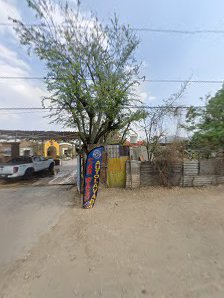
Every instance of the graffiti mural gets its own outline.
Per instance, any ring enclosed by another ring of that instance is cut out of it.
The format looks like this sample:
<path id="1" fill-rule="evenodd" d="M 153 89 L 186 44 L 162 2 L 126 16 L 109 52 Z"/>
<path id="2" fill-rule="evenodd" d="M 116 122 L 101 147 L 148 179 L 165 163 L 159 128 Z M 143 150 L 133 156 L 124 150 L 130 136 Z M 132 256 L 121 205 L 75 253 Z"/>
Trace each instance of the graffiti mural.
<path id="1" fill-rule="evenodd" d="M 86 170 L 84 182 L 84 189 L 83 204 L 83 208 L 88 209 L 93 207 L 97 196 L 99 182 L 101 166 L 102 164 L 102 155 L 104 148 L 102 145 L 101 147 L 97 147 L 90 151 L 87 156 L 86 165 Z"/>

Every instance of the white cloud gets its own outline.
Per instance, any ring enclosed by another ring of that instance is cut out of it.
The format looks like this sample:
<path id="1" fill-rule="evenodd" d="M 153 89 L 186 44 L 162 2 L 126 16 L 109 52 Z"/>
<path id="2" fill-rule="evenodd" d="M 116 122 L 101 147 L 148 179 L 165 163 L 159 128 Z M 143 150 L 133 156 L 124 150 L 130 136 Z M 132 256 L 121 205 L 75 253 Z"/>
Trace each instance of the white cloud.
<path id="1" fill-rule="evenodd" d="M 4 108 L 19 107 L 41 107 L 41 98 L 48 94 L 41 82 L 42 81 L 19 79 L 0 79 L 0 107 Z M 19 56 L 17 49 L 19 42 L 14 30 L 13 30 L 12 26 L 0 26 L 0 76 L 21 77 L 22 76 L 28 77 L 33 75 L 31 66 Z M 48 130 L 61 129 L 61 127 L 53 124 L 48 124 L 49 120 L 42 117 L 48 113 L 31 111 L 24 112 L 18 111 L 0 111 L 0 129 L 27 129 L 33 130 L 37 129 Z M 22 19 L 18 8 L 19 0 L 0 0 L 0 19 L 2 23 L 9 23 L 8 16 L 18 19 Z M 57 16 L 57 20 L 59 21 L 61 17 Z M 12 47 L 7 46 L 11 42 Z"/>
<path id="2" fill-rule="evenodd" d="M 141 101 L 145 104 L 147 104 L 151 102 L 156 100 L 156 97 L 151 94 L 150 91 L 146 90 L 145 89 L 143 84 L 141 85 L 140 85 L 135 88 L 135 92 L 139 99 Z"/>
<path id="3" fill-rule="evenodd" d="M 141 101 L 145 103 L 150 102 L 156 99 L 156 98 L 155 96 L 151 96 L 150 93 L 146 92 L 140 92 L 139 95 Z"/>
<path id="4" fill-rule="evenodd" d="M 3 122 L 8 121 L 10 117 L 10 121 L 18 120 L 20 118 L 19 115 L 18 115 L 14 113 L 9 113 L 4 111 L 0 111 L 0 121 Z"/>
<path id="5" fill-rule="evenodd" d="M 9 80 L 5 79 L 0 81 L 1 99 L 1 105 L 3 101 L 8 104 L 7 106 L 11 105 L 18 106 L 19 101 L 21 106 L 21 104 L 30 105 L 34 104 L 40 106 L 41 96 L 45 95 L 43 90 L 32 82 L 24 79 L 14 80 Z M 8 48 L 1 44 L 0 45 L 0 76 L 8 76 L 12 77 L 21 76 L 30 76 L 30 66 L 24 61 L 20 58 L 16 52 Z"/>
<path id="6" fill-rule="evenodd" d="M 5 79 L 0 79 L 0 107 L 41 107 L 41 98 L 48 94 L 41 82 L 37 80 L 13 79 L 9 80 Z M 35 76 L 32 72 L 32 67 L 20 57 L 17 48 L 20 43 L 12 26 L 0 26 L 0 76 L 8 76 L 12 77 L 21 76 Z M 54 124 L 50 125 L 48 123 L 48 119 L 42 117 L 47 113 L 39 112 L 29 112 L 25 113 L 18 111 L 15 112 L 11 111 L 0 111 L 0 128 L 5 129 L 43 129 L 47 130 L 52 129 L 63 129 L 59 126 Z M 19 3 L 23 1 L 15 0 L 0 0 L 0 21 L 3 23 L 9 23 L 8 16 L 18 19 L 22 19 L 19 9 Z M 54 19 L 57 24 L 61 24 L 63 20 L 58 6 L 56 6 L 55 16 Z M 93 26 L 91 18 L 83 17 L 82 21 L 79 22 L 81 26 L 83 21 L 87 21 L 91 31 Z M 7 47 L 10 43 L 11 47 Z"/>
<path id="7" fill-rule="evenodd" d="M 4 79 L 0 79 L 0 107 L 6 108 L 15 107 L 41 107 L 41 98 L 48 94 L 43 85 L 38 81 L 33 81 L 22 79 L 16 79 L 10 80 Z M 26 112 L 16 111 L 0 111 L 0 129 L 20 129 L 33 130 L 37 129 L 44 130 L 58 130 L 62 129 L 59 125 L 49 124 L 49 120 L 42 117 L 48 113 L 40 111 L 36 112 L 30 111 Z M 0 44 L 0 49 L 3 49 L 0 53 L 0 76 L 31 76 L 31 67 L 26 62 L 22 60 L 16 52 Z"/>
<path id="8" fill-rule="evenodd" d="M 0 61 L 0 76 L 23 76 L 27 75 L 27 72 L 23 70 L 25 69 L 20 68 L 15 65 L 14 67 L 6 64 L 7 63 L 1 60 Z"/>
<path id="9" fill-rule="evenodd" d="M 157 99 L 157 97 L 155 96 L 149 96 L 148 99 L 148 101 L 153 101 Z"/>
<path id="10" fill-rule="evenodd" d="M 145 102 L 148 96 L 148 93 L 146 92 L 143 92 L 139 93 L 139 96 L 141 101 Z"/>
<path id="11" fill-rule="evenodd" d="M 17 7 L 16 6 L 16 1 L 18 4 L 18 1 L 6 0 L 0 0 L 0 8 L 1 6 L 0 13 L 0 17 L 2 22 L 4 22 L 8 21 L 8 16 L 10 16 L 14 18 L 20 18 L 20 13 Z"/>
<path id="12" fill-rule="evenodd" d="M 0 0 L 0 17 L 1 23 L 9 23 L 8 17 L 10 16 L 10 17 L 18 19 L 21 19 L 21 15 L 17 7 L 16 6 L 16 2 L 18 3 L 17 1 L 9 0 Z M 15 37 L 16 37 L 15 31 L 14 31 L 12 26 L 1 26 L 0 29 L 0 33 L 3 34 L 8 35 L 9 33 L 9 36 L 12 35 Z"/>
<path id="13" fill-rule="evenodd" d="M 0 79 L 0 107 L 41 107 L 41 98 L 47 94 L 44 86 L 40 85 L 39 81 L 31 81 L 23 79 Z M 0 111 L 0 128 L 5 129 L 49 129 L 48 120 L 43 118 L 41 113 L 25 113 L 9 111 Z M 25 76 L 29 77 L 31 74 L 31 68 L 29 64 L 28 64 L 20 58 L 17 52 L 10 49 L 4 45 L 0 43 L 0 76 L 5 76 L 16 77 Z"/>
<path id="14" fill-rule="evenodd" d="M 16 67 L 18 72 L 19 68 L 20 69 L 25 72 L 30 70 L 30 66 L 28 64 L 18 57 L 18 54 L 14 51 L 13 51 L 1 44 L 0 45 L 0 63 L 8 66 L 14 68 Z"/>

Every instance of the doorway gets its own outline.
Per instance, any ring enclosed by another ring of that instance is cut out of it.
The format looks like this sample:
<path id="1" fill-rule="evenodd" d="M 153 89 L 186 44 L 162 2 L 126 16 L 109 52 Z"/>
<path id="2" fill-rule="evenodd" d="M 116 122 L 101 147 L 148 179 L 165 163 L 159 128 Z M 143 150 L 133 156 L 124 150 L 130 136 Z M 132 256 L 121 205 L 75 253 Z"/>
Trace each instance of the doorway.
<path id="1" fill-rule="evenodd" d="M 47 150 L 47 156 L 50 157 L 51 157 L 55 159 L 57 155 L 57 151 L 55 146 L 50 146 Z"/>

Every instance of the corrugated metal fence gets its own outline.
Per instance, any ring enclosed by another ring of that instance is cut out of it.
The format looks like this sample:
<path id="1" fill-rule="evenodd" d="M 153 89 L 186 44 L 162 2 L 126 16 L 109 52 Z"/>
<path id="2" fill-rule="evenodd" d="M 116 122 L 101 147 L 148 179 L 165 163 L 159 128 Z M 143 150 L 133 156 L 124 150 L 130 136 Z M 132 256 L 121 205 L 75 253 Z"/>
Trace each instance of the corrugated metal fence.
<path id="1" fill-rule="evenodd" d="M 126 187 L 130 187 L 134 188 L 140 186 L 152 186 L 161 185 L 178 186 L 187 187 L 211 185 L 215 185 L 224 183 L 224 160 L 218 159 L 212 159 L 208 160 L 185 160 L 181 162 L 172 163 L 165 167 L 161 168 L 150 162 L 127 161 L 126 168 Z"/>

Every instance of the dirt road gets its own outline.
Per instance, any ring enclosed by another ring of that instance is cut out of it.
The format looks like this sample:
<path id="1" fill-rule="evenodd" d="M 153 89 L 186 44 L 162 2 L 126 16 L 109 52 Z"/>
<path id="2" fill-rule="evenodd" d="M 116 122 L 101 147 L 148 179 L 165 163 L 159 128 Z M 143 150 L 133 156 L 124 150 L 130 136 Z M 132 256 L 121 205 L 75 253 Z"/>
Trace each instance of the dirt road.
<path id="1" fill-rule="evenodd" d="M 1 267 L 22 257 L 26 254 L 39 239 L 40 235 L 47 233 L 57 222 L 60 216 L 69 205 L 73 204 L 73 195 L 71 194 L 70 187 L 47 187 L 17 186 L 10 188 L 0 188 L 0 267 Z"/>
<path id="2" fill-rule="evenodd" d="M 55 227 L 47 233 L 35 244 L 27 257 L 12 263 L 0 273 L 1 287 L 1 297 L 13 298 L 18 297 L 50 298 L 69 297 L 171 297 L 183 298 L 188 297 L 215 298 L 224 297 L 224 186 L 201 189 L 182 189 L 144 188 L 140 190 L 131 191 L 114 189 L 104 189 L 100 191 L 95 207 L 91 210 L 81 210 L 80 205 L 80 199 L 76 194 L 74 207 L 66 209 Z"/>
<path id="3" fill-rule="evenodd" d="M 54 176 L 50 175 L 46 172 L 36 174 L 33 178 L 27 181 L 19 180 L 8 182 L 1 181 L 0 190 L 0 267 L 22 257 L 31 248 L 34 243 L 38 242 L 40 235 L 47 233 L 57 222 L 60 216 L 69 205 L 73 203 L 74 195 L 70 192 L 71 187 L 61 185 L 75 183 L 76 159 L 73 160 L 63 161 L 61 166 L 56 166 L 56 172 Z"/>

